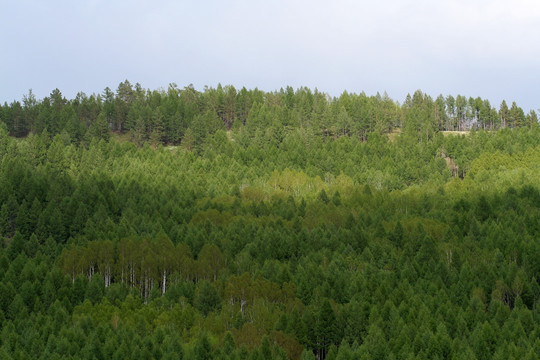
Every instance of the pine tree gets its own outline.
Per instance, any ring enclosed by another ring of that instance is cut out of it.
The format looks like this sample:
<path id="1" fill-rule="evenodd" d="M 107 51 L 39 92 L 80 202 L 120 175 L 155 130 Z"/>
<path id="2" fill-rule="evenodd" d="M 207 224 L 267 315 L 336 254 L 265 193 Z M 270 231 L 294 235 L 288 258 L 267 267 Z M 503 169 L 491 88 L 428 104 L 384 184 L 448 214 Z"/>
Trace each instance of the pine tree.
<path id="1" fill-rule="evenodd" d="M 204 332 L 200 334 L 195 344 L 194 349 L 194 354 L 195 360 L 210 360 L 213 358 L 211 345 L 207 334 Z"/>
<path id="2" fill-rule="evenodd" d="M 338 341 L 337 336 L 337 327 L 335 314 L 329 301 L 325 299 L 320 307 L 316 322 L 315 330 L 316 344 L 316 349 L 318 354 L 318 358 L 322 360 L 326 357 L 330 345 L 334 344 Z"/>
<path id="3" fill-rule="evenodd" d="M 23 254 L 25 249 L 25 240 L 22 235 L 19 231 L 15 231 L 15 233 L 10 243 L 7 254 L 10 260 L 14 260 L 19 254 Z"/>
<path id="4" fill-rule="evenodd" d="M 215 287 L 209 282 L 205 280 L 198 283 L 198 287 L 196 297 L 195 295 L 194 305 L 202 314 L 206 316 L 209 312 L 221 309 L 222 301 Z"/>

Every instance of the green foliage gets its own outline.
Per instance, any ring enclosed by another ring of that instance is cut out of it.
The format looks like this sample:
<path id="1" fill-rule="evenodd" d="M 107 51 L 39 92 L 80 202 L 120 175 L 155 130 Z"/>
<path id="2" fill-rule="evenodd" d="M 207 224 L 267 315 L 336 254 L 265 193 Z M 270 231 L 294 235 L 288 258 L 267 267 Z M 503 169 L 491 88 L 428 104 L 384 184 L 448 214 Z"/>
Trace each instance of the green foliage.
<path id="1" fill-rule="evenodd" d="M 210 341 L 207 334 L 206 333 L 202 333 L 198 338 L 196 342 L 193 350 L 194 354 L 194 359 L 199 360 L 209 360 L 213 359 L 211 346 Z"/>
<path id="2" fill-rule="evenodd" d="M 201 281 L 198 285 L 194 302 L 195 307 L 204 315 L 207 315 L 209 312 L 221 310 L 222 300 L 218 293 L 216 289 L 210 282 L 206 281 Z"/>
<path id="3" fill-rule="evenodd" d="M 419 358 L 447 359 L 538 358 L 539 350 L 538 302 L 540 295 L 540 225 L 540 133 L 533 113 L 526 115 L 514 104 L 495 110 L 482 98 L 430 97 L 418 91 L 400 107 L 386 96 L 345 93 L 334 99 L 305 88 L 268 93 L 219 86 L 199 92 L 192 87 L 179 89 L 173 84 L 165 91 L 148 91 L 124 81 L 115 94 L 108 88 L 100 98 L 78 94 L 75 100 L 66 100 L 58 90 L 39 102 L 30 93 L 21 104 L 2 105 L 0 132 L 0 358 L 294 359 Z M 479 130 L 456 136 L 443 136 L 440 131 L 472 128 Z"/>

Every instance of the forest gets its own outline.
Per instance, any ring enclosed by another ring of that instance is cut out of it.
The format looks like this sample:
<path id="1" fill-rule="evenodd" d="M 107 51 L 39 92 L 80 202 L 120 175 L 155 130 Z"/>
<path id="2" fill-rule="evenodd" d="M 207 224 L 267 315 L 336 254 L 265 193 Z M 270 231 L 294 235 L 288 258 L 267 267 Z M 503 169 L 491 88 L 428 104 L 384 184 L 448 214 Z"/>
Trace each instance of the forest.
<path id="1" fill-rule="evenodd" d="M 487 99 L 428 95 L 417 90 L 401 104 L 387 96 L 345 93 L 336 98 L 308 87 L 268 92 L 223 86 L 201 90 L 172 84 L 165 90 L 146 90 L 125 80 L 113 91 L 107 87 L 102 94 L 66 99 L 57 88 L 39 101 L 30 90 L 21 100 L 0 106 L 0 359 L 192 359 L 247 360 L 452 359 L 540 359 L 540 128 L 535 110 L 526 113 L 514 102 L 493 107 Z"/>

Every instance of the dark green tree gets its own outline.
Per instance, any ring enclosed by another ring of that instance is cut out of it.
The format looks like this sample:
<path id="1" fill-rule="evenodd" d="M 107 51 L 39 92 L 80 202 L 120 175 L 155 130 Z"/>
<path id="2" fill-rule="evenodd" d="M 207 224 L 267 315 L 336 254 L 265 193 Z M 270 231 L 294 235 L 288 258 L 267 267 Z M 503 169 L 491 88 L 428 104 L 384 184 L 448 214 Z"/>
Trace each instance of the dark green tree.
<path id="1" fill-rule="evenodd" d="M 217 289 L 208 281 L 205 280 L 198 283 L 197 289 L 194 301 L 194 305 L 200 312 L 206 316 L 210 312 L 220 310 L 222 304 L 222 300 L 218 293 Z"/>
<path id="2" fill-rule="evenodd" d="M 335 313 L 329 301 L 325 298 L 321 306 L 316 320 L 315 331 L 316 342 L 315 346 L 317 351 L 318 358 L 323 359 L 325 358 L 331 345 L 336 344 L 339 340 L 337 337 L 337 326 Z"/>

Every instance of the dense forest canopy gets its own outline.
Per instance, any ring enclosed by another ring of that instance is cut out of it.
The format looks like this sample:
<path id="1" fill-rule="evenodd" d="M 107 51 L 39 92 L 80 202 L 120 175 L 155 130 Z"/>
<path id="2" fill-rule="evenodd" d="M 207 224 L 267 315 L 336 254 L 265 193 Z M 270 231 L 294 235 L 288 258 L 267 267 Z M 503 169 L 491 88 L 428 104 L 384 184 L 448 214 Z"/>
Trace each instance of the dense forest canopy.
<path id="1" fill-rule="evenodd" d="M 421 133 L 428 139 L 437 131 L 457 131 L 475 129 L 491 130 L 504 128 L 529 127 L 538 125 L 537 113 L 533 110 L 526 114 L 514 101 L 510 106 L 505 100 L 498 106 L 486 99 L 450 95 L 445 97 L 441 95 L 434 99 L 418 90 L 412 96 L 408 95 L 402 105 L 386 96 L 378 94 L 374 96 L 344 92 L 337 98 L 331 98 L 328 94 L 304 87 L 296 90 L 290 87 L 273 92 L 265 92 L 258 90 L 236 89 L 232 86 L 207 87 L 201 92 L 190 86 L 180 90 L 176 84 L 170 84 L 167 90 L 144 90 L 138 83 L 134 86 L 127 80 L 118 85 L 116 92 L 107 87 L 102 94 L 88 96 L 80 91 L 73 100 L 67 100 L 57 88 L 47 97 L 39 101 L 31 91 L 22 100 L 4 104 L 0 110 L 0 119 L 6 124 L 10 135 L 22 137 L 30 133 L 40 133 L 46 129 L 51 136 L 65 132 L 74 140 L 79 141 L 94 136 L 107 137 L 109 128 L 118 133 L 129 132 L 133 141 L 140 145 L 145 141 L 153 143 L 178 144 L 183 141 L 187 147 L 197 147 L 206 135 L 214 133 L 218 130 L 242 129 L 245 135 L 251 137 L 261 137 L 263 130 L 272 132 L 277 141 L 283 129 L 297 128 L 310 129 L 317 135 L 334 136 L 354 136 L 366 139 L 367 135 L 374 132 L 381 134 L 400 128 L 405 132 Z"/>
<path id="2" fill-rule="evenodd" d="M 540 130 L 535 111 L 525 114 L 515 103 L 494 108 L 487 100 L 447 96 L 434 99 L 418 90 L 401 105 L 386 96 L 344 93 L 338 98 L 305 88 L 266 92 L 217 86 L 201 92 L 172 84 L 166 91 L 148 91 L 124 81 L 115 92 L 107 88 L 103 94 L 65 99 L 57 89 L 39 102 L 30 92 L 21 102 L 2 105 L 0 115 L 0 357 L 7 359 L 288 359 L 539 359 L 540 351 Z"/>

